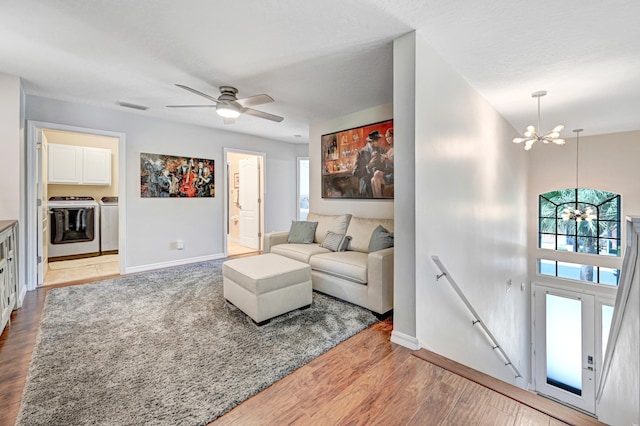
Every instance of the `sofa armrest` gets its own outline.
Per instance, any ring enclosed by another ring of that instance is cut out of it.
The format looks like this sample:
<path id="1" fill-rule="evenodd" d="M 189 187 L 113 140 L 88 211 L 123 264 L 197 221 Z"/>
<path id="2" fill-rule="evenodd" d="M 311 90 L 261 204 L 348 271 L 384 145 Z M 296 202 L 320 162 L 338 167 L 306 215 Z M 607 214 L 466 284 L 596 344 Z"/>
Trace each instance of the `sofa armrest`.
<path id="1" fill-rule="evenodd" d="M 367 284 L 368 290 L 368 308 L 376 313 L 383 314 L 387 312 L 393 308 L 393 296 L 394 292 L 393 288 L 394 266 L 394 248 L 392 247 L 367 254 L 368 256 L 368 280 Z"/>
<path id="2" fill-rule="evenodd" d="M 264 242 L 263 253 L 269 253 L 272 246 L 280 244 L 284 244 L 288 242 L 288 237 L 289 233 L 290 232 L 286 231 L 281 232 L 265 233 Z"/>

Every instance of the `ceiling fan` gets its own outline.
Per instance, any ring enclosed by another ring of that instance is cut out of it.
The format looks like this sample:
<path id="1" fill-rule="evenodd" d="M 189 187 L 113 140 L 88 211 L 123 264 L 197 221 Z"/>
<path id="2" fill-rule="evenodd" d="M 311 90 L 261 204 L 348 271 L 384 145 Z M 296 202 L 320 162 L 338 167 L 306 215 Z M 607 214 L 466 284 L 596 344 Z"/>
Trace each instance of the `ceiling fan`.
<path id="1" fill-rule="evenodd" d="M 166 107 L 177 108 L 186 108 L 215 107 L 217 114 L 223 117 L 224 124 L 233 124 L 236 118 L 242 113 L 269 120 L 277 122 L 281 122 L 285 118 L 251 108 L 249 107 L 274 102 L 274 99 L 268 95 L 264 94 L 238 99 L 237 96 L 238 91 L 235 87 L 227 86 L 221 86 L 219 89 L 221 93 L 218 98 L 209 95 L 184 85 L 176 84 L 176 86 L 205 98 L 214 102 L 214 104 L 200 105 L 169 105 Z"/>

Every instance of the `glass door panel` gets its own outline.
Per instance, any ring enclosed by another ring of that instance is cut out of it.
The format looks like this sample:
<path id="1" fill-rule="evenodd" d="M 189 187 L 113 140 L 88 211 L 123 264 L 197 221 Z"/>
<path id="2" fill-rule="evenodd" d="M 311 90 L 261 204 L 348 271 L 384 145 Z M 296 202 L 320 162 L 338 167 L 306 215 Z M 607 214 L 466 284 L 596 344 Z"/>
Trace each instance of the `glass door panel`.
<path id="1" fill-rule="evenodd" d="M 534 293 L 535 301 L 535 318 L 534 322 L 535 334 L 535 384 L 537 392 L 589 412 L 595 413 L 595 309 L 594 295 L 574 292 L 536 285 Z"/>
<path id="2" fill-rule="evenodd" d="M 579 299 L 573 299 L 546 293 L 546 383 L 555 386 L 577 395 L 582 395 L 582 320 L 581 315 L 583 302 Z"/>

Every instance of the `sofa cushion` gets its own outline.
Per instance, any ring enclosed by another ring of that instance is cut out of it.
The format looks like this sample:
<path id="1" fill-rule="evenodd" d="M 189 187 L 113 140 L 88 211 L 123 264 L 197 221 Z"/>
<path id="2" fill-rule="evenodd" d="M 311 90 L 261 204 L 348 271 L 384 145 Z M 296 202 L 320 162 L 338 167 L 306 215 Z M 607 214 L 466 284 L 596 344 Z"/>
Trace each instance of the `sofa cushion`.
<path id="1" fill-rule="evenodd" d="M 346 234 L 352 237 L 348 250 L 356 251 L 366 253 L 368 252 L 369 246 L 373 232 L 380 224 L 391 233 L 394 229 L 394 223 L 393 219 L 368 218 L 352 217 L 349 224 Z"/>
<path id="2" fill-rule="evenodd" d="M 362 284 L 367 284 L 367 271 L 368 253 L 349 251 L 345 252 L 331 252 L 312 256 L 309 263 L 312 269 L 321 272 L 347 279 Z"/>
<path id="3" fill-rule="evenodd" d="M 327 233 L 322 244 L 320 246 L 329 250 L 338 252 L 345 251 L 351 239 L 351 237 L 344 234 L 335 233 L 331 231 L 327 231 Z"/>
<path id="4" fill-rule="evenodd" d="M 374 230 L 372 234 L 370 242 L 368 248 L 369 253 L 392 247 L 394 246 L 394 235 L 392 232 L 388 232 L 382 225 L 378 225 Z"/>
<path id="5" fill-rule="evenodd" d="M 307 263 L 309 263 L 309 258 L 313 255 L 326 253 L 330 253 L 331 251 L 325 248 L 320 247 L 319 244 L 279 244 L 271 247 L 270 253 L 274 253 L 296 260 Z"/>
<path id="6" fill-rule="evenodd" d="M 288 237 L 288 243 L 303 244 L 309 244 L 313 243 L 318 222 L 306 221 L 292 221 Z"/>
<path id="7" fill-rule="evenodd" d="M 325 215 L 314 213 L 309 213 L 307 217 L 307 221 L 317 221 L 318 225 L 315 232 L 315 242 L 320 244 L 324 241 L 327 231 L 331 231 L 338 234 L 345 234 L 351 218 L 352 214 L 334 215 Z"/>

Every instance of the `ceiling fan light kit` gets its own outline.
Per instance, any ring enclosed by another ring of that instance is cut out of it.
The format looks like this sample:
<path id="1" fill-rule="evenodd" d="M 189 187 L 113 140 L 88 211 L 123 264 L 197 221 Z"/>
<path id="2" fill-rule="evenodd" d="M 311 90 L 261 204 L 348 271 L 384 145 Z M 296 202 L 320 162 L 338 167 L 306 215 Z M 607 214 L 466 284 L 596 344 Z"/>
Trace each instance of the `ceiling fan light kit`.
<path id="1" fill-rule="evenodd" d="M 237 96 L 238 91 L 235 87 L 229 86 L 220 86 L 220 96 L 216 98 L 194 89 L 177 83 L 176 86 L 212 101 L 215 105 L 168 105 L 168 107 L 177 108 L 208 108 L 215 107 L 217 114 L 223 118 L 225 124 L 233 124 L 236 118 L 242 114 L 246 114 L 272 121 L 279 122 L 283 121 L 283 117 L 250 108 L 250 106 L 259 105 L 274 102 L 273 98 L 268 95 L 264 94 L 238 99 Z"/>
<path id="2" fill-rule="evenodd" d="M 227 118 L 236 118 L 240 116 L 240 111 L 233 107 L 232 105 L 218 104 L 216 107 L 216 112 L 219 116 Z"/>
<path id="3" fill-rule="evenodd" d="M 552 143 L 558 145 L 563 145 L 566 143 L 565 139 L 560 138 L 560 132 L 564 129 L 564 125 L 560 124 L 553 128 L 552 130 L 545 133 L 540 133 L 540 98 L 546 95 L 547 91 L 539 91 L 532 93 L 532 97 L 537 98 L 538 108 L 537 123 L 538 127 L 537 128 L 533 125 L 528 125 L 522 137 L 517 137 L 513 139 L 513 143 L 517 144 L 524 143 L 524 149 L 527 151 L 531 149 L 535 142 L 541 142 L 545 144 Z"/>

